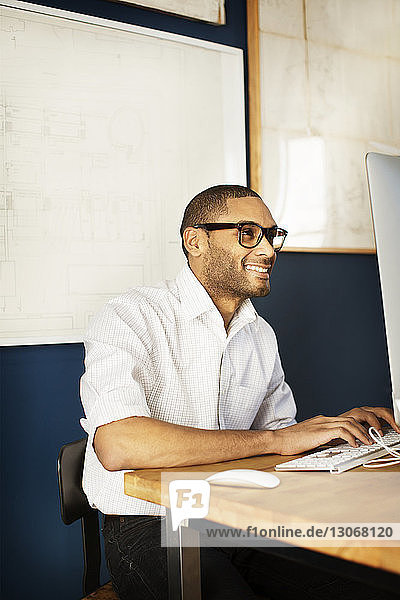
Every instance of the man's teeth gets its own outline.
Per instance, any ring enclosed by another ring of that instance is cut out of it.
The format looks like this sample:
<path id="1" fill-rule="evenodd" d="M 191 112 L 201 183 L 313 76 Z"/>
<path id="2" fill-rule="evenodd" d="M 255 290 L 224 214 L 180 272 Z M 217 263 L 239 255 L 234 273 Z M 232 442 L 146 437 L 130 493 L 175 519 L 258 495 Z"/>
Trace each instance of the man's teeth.
<path id="1" fill-rule="evenodd" d="M 247 265 L 244 267 L 248 270 L 251 270 L 263 273 L 267 273 L 268 272 L 268 268 L 261 267 L 259 266 L 251 265 Z"/>

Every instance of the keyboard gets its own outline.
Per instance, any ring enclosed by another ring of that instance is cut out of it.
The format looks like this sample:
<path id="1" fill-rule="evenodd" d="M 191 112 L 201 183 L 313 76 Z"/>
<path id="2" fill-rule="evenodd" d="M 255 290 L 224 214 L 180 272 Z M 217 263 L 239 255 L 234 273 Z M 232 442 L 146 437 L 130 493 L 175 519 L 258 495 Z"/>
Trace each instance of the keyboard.
<path id="1" fill-rule="evenodd" d="M 352 447 L 347 442 L 336 446 L 332 446 L 318 451 L 311 454 L 282 463 L 275 466 L 275 470 L 280 471 L 328 471 L 334 474 L 338 474 L 363 464 L 371 460 L 388 454 L 386 450 L 376 443 L 369 445 L 362 445 L 357 448 Z M 389 447 L 395 446 L 400 444 L 400 434 L 391 429 L 382 436 L 383 442 Z"/>

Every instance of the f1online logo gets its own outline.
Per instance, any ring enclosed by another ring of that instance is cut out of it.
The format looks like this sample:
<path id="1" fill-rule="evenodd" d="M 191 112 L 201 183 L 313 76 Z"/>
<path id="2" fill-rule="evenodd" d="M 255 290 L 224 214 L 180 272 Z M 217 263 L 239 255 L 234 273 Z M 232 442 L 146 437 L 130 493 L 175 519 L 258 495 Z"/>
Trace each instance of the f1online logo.
<path id="1" fill-rule="evenodd" d="M 207 516 L 209 508 L 210 494 L 210 485 L 208 481 L 204 480 L 174 480 L 169 483 L 169 494 L 172 522 L 172 529 L 176 531 L 181 522 L 186 519 L 193 518 L 203 518 Z"/>

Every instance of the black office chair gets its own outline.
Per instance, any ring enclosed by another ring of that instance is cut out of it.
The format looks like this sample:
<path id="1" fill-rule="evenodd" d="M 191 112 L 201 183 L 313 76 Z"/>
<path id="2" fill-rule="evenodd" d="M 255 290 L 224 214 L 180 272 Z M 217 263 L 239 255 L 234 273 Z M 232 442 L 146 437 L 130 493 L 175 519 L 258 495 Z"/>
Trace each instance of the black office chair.
<path id="1" fill-rule="evenodd" d="M 62 521 L 68 525 L 79 519 L 81 520 L 84 562 L 83 585 L 83 594 L 94 600 L 119 600 L 112 589 L 111 582 L 99 588 L 100 582 L 100 570 L 101 554 L 98 511 L 90 507 L 82 488 L 82 476 L 87 437 L 64 445 L 60 450 L 57 463 L 61 513 Z"/>

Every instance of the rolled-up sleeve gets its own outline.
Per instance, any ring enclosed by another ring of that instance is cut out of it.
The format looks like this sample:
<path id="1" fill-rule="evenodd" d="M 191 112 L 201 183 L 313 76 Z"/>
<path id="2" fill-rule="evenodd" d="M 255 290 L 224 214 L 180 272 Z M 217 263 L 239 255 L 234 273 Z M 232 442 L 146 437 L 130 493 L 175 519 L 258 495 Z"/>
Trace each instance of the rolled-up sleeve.
<path id="1" fill-rule="evenodd" d="M 84 339 L 85 351 L 85 372 L 81 379 L 80 385 L 81 391 L 81 399 L 86 418 L 81 420 L 81 425 L 92 438 L 97 427 L 118 420 L 134 416 L 151 416 L 146 400 L 146 389 L 151 383 L 152 373 L 148 351 L 140 337 L 132 328 L 132 322 L 128 326 L 123 317 L 123 310 L 116 305 L 108 304 L 99 315 L 95 317 Z"/>
<path id="2" fill-rule="evenodd" d="M 252 424 L 251 429 L 280 429 L 295 424 L 296 407 L 292 391 L 286 382 L 279 355 L 277 352 L 275 360 L 273 372 L 269 383 L 267 392 Z"/>

